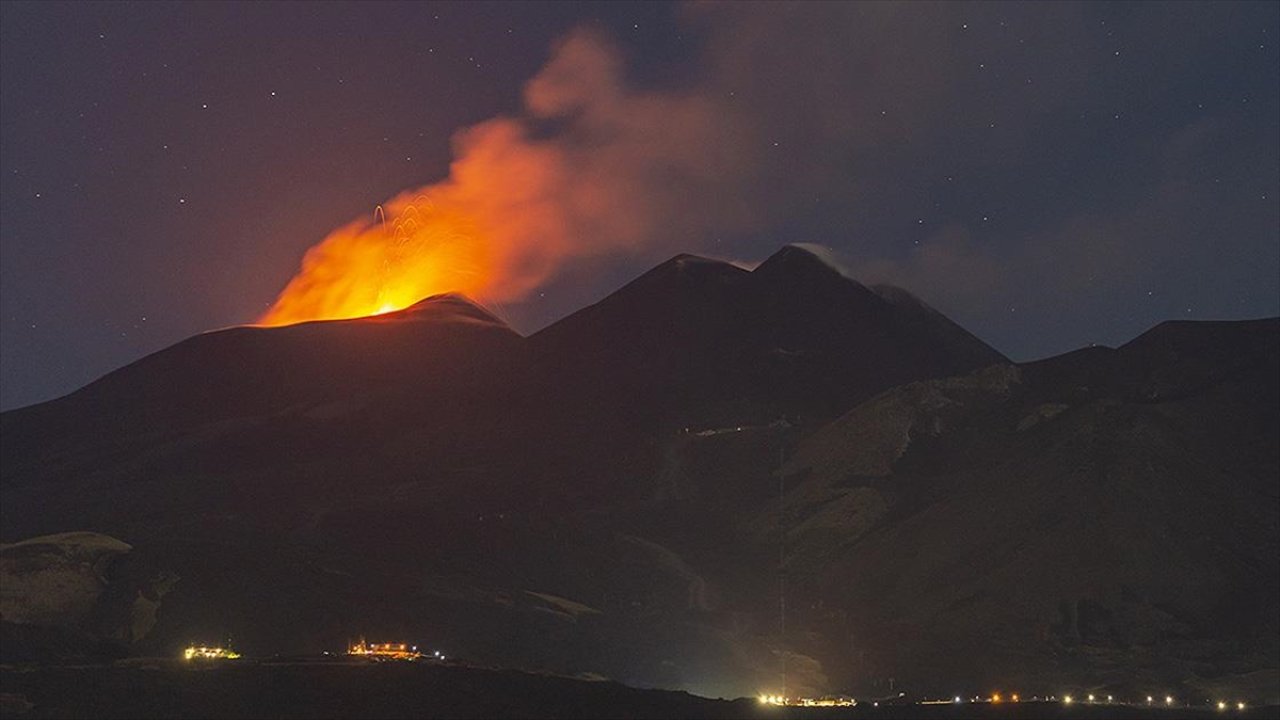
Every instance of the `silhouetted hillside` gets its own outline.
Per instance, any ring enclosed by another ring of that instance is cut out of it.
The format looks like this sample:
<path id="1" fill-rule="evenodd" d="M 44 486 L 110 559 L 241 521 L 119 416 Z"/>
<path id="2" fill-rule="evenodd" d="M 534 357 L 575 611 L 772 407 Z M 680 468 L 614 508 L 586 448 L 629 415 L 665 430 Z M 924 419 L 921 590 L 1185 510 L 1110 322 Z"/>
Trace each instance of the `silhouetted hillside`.
<path id="1" fill-rule="evenodd" d="M 1013 685 L 1055 693 L 1058 686 L 1254 687 L 1280 696 L 1277 580 L 1280 371 L 1278 321 L 1164 324 L 1119 349 L 1094 348 L 1019 367 L 902 289 L 864 287 L 805 249 L 792 246 L 750 272 L 716 261 L 681 255 L 528 339 L 459 296 L 436 296 L 402 312 L 356 320 L 209 332 L 134 363 L 62 399 L 0 415 L 0 531 L 7 542 L 71 530 L 100 532 L 129 543 L 137 566 L 180 577 L 160 603 L 155 626 L 131 651 L 170 655 L 189 642 L 230 636 L 251 655 L 340 649 L 353 636 L 412 640 L 489 664 L 605 676 L 629 684 L 736 697 L 775 689 L 784 657 L 793 692 L 884 694 L 887 679 L 922 692 Z M 779 635 L 779 551 L 786 557 L 788 631 Z"/>

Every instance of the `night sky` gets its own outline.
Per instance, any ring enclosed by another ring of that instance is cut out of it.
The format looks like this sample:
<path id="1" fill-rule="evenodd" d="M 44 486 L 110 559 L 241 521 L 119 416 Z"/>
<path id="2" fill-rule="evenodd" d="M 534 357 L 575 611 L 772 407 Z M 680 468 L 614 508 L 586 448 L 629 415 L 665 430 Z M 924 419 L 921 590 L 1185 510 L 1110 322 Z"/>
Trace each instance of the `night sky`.
<path id="1" fill-rule="evenodd" d="M 861 280 L 906 286 L 1017 361 L 1037 358 L 1093 343 L 1118 344 L 1165 319 L 1250 318 L 1280 314 L 1280 3 L 761 5 L 579 4 L 7 3 L 0 4 L 0 166 L 0 407 L 8 409 L 56 397 L 195 332 L 257 320 L 293 276 L 306 249 L 397 193 L 447 178 L 456 132 L 501 115 L 527 125 L 530 140 L 588 176 L 629 231 L 605 223 L 578 238 L 545 282 L 501 310 L 520 331 L 530 332 L 603 295 L 677 251 L 753 263 L 790 241 L 827 244 Z M 603 52 L 576 56 L 565 116 L 531 116 L 521 92 L 568 38 Z M 598 79 L 591 68 L 616 58 L 622 80 Z M 577 115 L 611 118 L 587 128 Z"/>

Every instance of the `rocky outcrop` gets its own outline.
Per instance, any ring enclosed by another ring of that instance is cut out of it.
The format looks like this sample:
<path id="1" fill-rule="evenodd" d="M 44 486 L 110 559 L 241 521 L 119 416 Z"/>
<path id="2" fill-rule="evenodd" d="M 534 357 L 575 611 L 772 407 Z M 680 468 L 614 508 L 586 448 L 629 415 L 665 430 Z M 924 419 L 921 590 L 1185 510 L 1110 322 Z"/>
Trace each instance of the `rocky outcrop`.
<path id="1" fill-rule="evenodd" d="M 71 532 L 39 537 L 0 546 L 0 617 L 4 624 L 4 659 L 8 661 L 57 657 L 118 655 L 153 628 L 161 599 L 178 578 L 152 567 L 135 553 L 132 546 L 109 536 L 91 532 Z"/>

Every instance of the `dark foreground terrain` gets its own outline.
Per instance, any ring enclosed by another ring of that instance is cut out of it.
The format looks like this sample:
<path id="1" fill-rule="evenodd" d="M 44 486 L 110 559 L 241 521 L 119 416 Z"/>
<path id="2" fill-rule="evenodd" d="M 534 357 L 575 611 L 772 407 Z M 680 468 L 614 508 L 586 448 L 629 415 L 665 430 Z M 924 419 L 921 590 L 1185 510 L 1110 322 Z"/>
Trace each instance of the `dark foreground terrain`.
<path id="1" fill-rule="evenodd" d="M 786 708 L 763 706 L 753 699 L 713 700 L 681 692 L 635 689 L 616 683 L 510 671 L 419 663 L 361 663 L 237 662 L 214 667 L 194 667 L 175 660 L 141 659 L 111 665 L 0 667 L 0 718 L 182 718 L 207 717 L 368 718 L 433 717 L 468 718 L 1078 718 L 1276 717 L 1277 707 L 1221 711 L 1206 707 L 1157 708 L 1048 703 L 873 706 L 869 701 L 852 708 Z"/>
<path id="2" fill-rule="evenodd" d="M 64 398 L 0 415 L 0 663 L 98 663 L 125 657 L 177 657 L 183 647 L 232 639 L 245 656 L 313 655 L 361 637 L 422 645 L 472 662 L 731 698 L 768 692 L 785 668 L 792 694 L 886 696 L 896 687 L 938 697 L 1011 689 L 1280 701 L 1280 320 L 1163 323 L 1118 348 L 1092 347 L 1034 362 L 1016 364 L 901 288 L 864 286 L 804 247 L 785 247 L 753 271 L 691 255 L 674 257 L 599 302 L 525 338 L 487 310 L 455 294 L 431 297 L 404 311 L 369 318 L 207 332 L 127 366 Z M 406 701 L 400 689 L 384 691 L 395 708 Z"/>

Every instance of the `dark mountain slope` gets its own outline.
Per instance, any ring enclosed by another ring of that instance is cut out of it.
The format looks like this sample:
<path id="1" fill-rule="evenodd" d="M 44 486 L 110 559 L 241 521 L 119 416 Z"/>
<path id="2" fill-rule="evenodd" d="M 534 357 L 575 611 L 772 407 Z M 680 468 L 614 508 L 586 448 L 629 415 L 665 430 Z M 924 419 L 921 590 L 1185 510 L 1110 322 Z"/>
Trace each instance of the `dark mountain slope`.
<path id="1" fill-rule="evenodd" d="M 801 248 L 788 245 L 750 273 L 726 263 L 685 255 L 671 259 L 597 304 L 570 315 L 530 338 L 557 383 L 591 385 L 591 403 L 612 407 L 639 399 L 649 403 L 647 419 L 677 427 L 769 422 L 782 415 L 803 416 L 808 423 L 829 418 L 884 388 L 917 379 L 961 373 L 1004 360 L 1003 356 L 936 313 L 889 302 Z"/>
<path id="2" fill-rule="evenodd" d="M 1277 442 L 1280 432 L 1280 322 L 1164 324 L 1117 350 L 1097 349 L 975 376 L 914 384 L 892 390 L 860 406 L 805 442 L 787 470 L 794 484 L 788 498 L 789 562 L 798 581 L 795 602 L 829 608 L 808 618 L 838 648 L 848 636 L 865 654 L 849 675 L 910 676 L 912 685 L 944 677 L 980 687 L 1043 686 L 1069 678 L 1085 686 L 1201 686 L 1250 671 L 1270 669 L 1272 692 L 1280 692 L 1280 587 L 1274 561 L 1280 554 L 1280 493 Z"/>
<path id="3" fill-rule="evenodd" d="M 682 428 L 694 422 L 740 426 L 802 413 L 812 425 L 892 383 L 964 370 L 925 331 L 897 332 L 891 305 L 802 251 L 786 249 L 755 273 L 685 255 L 653 270 L 605 300 L 526 341 L 463 298 L 444 295 L 388 316 L 276 328 L 236 328 L 201 335 L 128 366 L 65 398 L 2 415 L 0 533 L 12 540 L 71 529 L 92 529 L 128 539 L 143 560 L 181 576 L 145 649 L 166 652 L 197 635 L 233 635 L 259 650 L 317 650 L 342 644 L 353 631 L 429 637 L 469 655 L 504 664 L 600 672 L 632 681 L 709 689 L 742 688 L 760 651 L 753 631 L 740 629 L 705 568 L 751 566 L 756 558 L 728 550 L 737 509 L 770 485 L 766 456 L 796 431 L 763 429 L 737 451 L 694 443 Z M 730 467 L 744 471 L 727 495 L 712 476 Z M 911 359 L 922 345 L 938 357 Z M 698 517 L 706 500 L 716 517 Z M 980 355 L 999 355 L 974 340 Z M 686 465 L 682 447 L 699 457 Z M 833 378 L 839 392 L 822 392 Z"/>
<path id="4" fill-rule="evenodd" d="M 792 616 L 786 646 L 794 688 L 863 691 L 874 678 L 951 683 L 1020 671 L 1029 683 L 1065 669 L 1107 678 L 1100 637 L 1133 632 L 1123 651 L 1178 660 L 1127 664 L 1167 679 L 1221 671 L 1267 668 L 1274 651 L 1237 632 L 1275 604 L 1273 586 L 1251 567 L 1275 554 L 1276 323 L 1165 325 L 1122 348 L 1085 351 L 1018 368 L 903 290 L 864 288 L 802 248 L 786 248 L 753 272 L 684 255 L 664 264 L 612 295 L 525 340 L 459 297 L 434 298 L 406 312 L 359 320 L 208 333 L 138 362 L 66 398 L 0 416 L 0 534 L 6 540 L 80 529 L 105 533 L 133 544 L 139 564 L 179 575 L 140 651 L 168 654 L 195 638 L 231 635 L 250 652 L 306 652 L 339 647 L 353 635 L 421 640 L 487 663 L 604 674 L 619 680 L 719 694 L 747 694 L 773 687 L 781 655 L 777 628 L 777 469 L 785 456 Z M 1131 524 L 1121 512 L 1136 500 L 1154 510 Z M 1211 512 L 1212 523 L 1196 526 L 1192 508 Z M 1182 570 L 1205 578 L 1174 588 Z M 1212 627 L 1225 612 L 1241 622 Z"/>
<path id="5" fill-rule="evenodd" d="M 116 371 L 63 398 L 0 415 L 7 464 L 23 456 L 38 456 L 46 462 L 51 451 L 98 440 L 114 444 L 125 437 L 181 434 L 218 423 L 293 415 L 319 417 L 340 414 L 384 399 L 385 394 L 429 404 L 440 394 L 505 377 L 523 339 L 498 320 L 460 295 L 433 296 L 401 312 L 356 320 L 309 323 L 277 328 L 237 327 L 198 335 Z"/>

